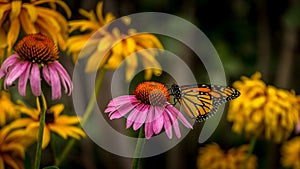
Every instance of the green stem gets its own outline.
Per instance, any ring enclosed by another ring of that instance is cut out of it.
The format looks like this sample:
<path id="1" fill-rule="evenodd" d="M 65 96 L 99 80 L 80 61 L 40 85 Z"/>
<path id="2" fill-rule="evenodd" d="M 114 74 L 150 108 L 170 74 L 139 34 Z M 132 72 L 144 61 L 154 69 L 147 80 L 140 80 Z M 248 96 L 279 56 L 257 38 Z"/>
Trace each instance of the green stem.
<path id="1" fill-rule="evenodd" d="M 84 113 L 84 115 L 81 121 L 81 125 L 83 126 L 87 123 L 86 122 L 90 116 L 95 105 L 96 101 L 96 95 L 99 91 L 105 74 L 105 70 L 106 69 L 102 68 L 99 73 L 97 79 L 95 87 L 95 93 L 90 99 L 87 107 Z M 55 161 L 55 165 L 58 166 L 59 166 L 66 157 L 72 148 L 76 141 L 73 137 L 72 139 L 69 140 L 67 144 L 63 150 L 61 154 Z"/>
<path id="2" fill-rule="evenodd" d="M 251 155 L 252 155 L 256 142 L 257 138 L 257 135 L 254 135 L 251 139 L 249 148 L 247 154 L 246 158 L 243 164 L 242 169 L 246 169 L 247 167 L 247 165 Z"/>
<path id="3" fill-rule="evenodd" d="M 35 169 L 39 169 L 40 167 L 41 155 L 42 149 L 42 145 L 44 130 L 45 120 L 45 116 L 47 108 L 45 98 L 42 92 L 41 94 L 38 98 L 39 103 L 41 107 L 40 122 L 38 133 L 38 137 L 36 150 L 35 163 Z"/>
<path id="4" fill-rule="evenodd" d="M 138 168 L 140 164 L 141 158 L 138 157 L 141 157 L 143 149 L 145 143 L 144 134 L 144 129 L 145 128 L 141 127 L 139 132 L 137 144 L 135 149 L 134 156 L 135 157 L 132 162 L 132 169 L 138 169 Z"/>

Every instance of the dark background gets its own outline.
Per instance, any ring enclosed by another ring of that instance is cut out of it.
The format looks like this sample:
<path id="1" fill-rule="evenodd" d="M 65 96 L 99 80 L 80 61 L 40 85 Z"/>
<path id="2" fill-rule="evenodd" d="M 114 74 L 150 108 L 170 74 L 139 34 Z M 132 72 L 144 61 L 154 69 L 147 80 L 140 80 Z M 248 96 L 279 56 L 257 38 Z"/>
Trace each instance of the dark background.
<path id="1" fill-rule="evenodd" d="M 185 19 L 196 25 L 199 29 L 203 31 L 215 47 L 223 63 L 227 78 L 229 84 L 237 80 L 243 75 L 249 76 L 259 70 L 262 74 L 262 79 L 268 84 L 281 88 L 288 89 L 294 89 L 298 94 L 300 91 L 300 86 L 299 73 L 300 69 L 299 48 L 300 2 L 295 0 L 279 0 L 275 1 L 269 0 L 219 0 L 139 0 L 122 0 L 118 1 L 114 0 L 104 0 L 104 13 L 111 11 L 117 18 L 123 16 L 139 12 L 163 12 L 176 15 Z M 141 168 L 148 169 L 156 168 L 177 169 L 193 169 L 197 168 L 196 164 L 199 147 L 203 146 L 207 143 L 214 142 L 218 143 L 224 150 L 250 142 L 242 136 L 232 132 L 230 124 L 226 120 L 226 110 L 223 115 L 221 123 L 211 138 L 205 143 L 200 145 L 197 140 L 203 124 L 195 124 L 193 129 L 184 140 L 175 147 L 167 152 L 157 156 L 143 159 Z M 118 156 L 104 150 L 96 145 L 87 138 L 76 144 L 76 145 L 61 168 L 80 168 L 93 169 L 100 168 L 113 169 L 117 168 L 122 169 L 130 169 L 132 159 Z M 258 156 L 258 168 L 281 168 L 279 162 L 279 153 L 280 144 L 259 140 L 253 152 Z M 83 18 L 78 13 L 78 8 L 83 8 L 89 10 L 94 10 L 98 1 L 93 0 L 83 1 L 76 1 L 66 0 L 72 11 L 72 17 L 70 20 Z M 203 70 L 202 63 L 198 62 L 189 62 L 190 66 L 196 74 L 205 76 L 207 72 L 200 72 Z M 163 37 L 158 36 L 167 50 L 174 50 Z M 186 51 L 179 51 L 177 54 L 183 58 L 188 57 L 185 55 L 193 55 Z M 123 122 L 120 120 L 115 123 Z M 48 163 L 46 159 L 44 163 Z"/>

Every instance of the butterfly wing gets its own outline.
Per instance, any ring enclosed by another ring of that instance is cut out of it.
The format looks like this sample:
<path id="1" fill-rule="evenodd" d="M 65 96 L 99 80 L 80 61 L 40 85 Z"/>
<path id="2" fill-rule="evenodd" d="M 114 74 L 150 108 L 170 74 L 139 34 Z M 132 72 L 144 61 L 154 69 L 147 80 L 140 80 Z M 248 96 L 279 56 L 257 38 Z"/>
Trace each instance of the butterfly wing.
<path id="1" fill-rule="evenodd" d="M 225 86 L 211 85 L 200 84 L 202 85 L 188 85 L 180 86 L 180 97 L 175 97 L 178 101 L 183 107 L 185 111 L 190 117 L 195 118 L 197 119 L 195 120 L 200 122 L 204 121 L 209 117 L 213 115 L 214 115 L 218 108 L 221 104 L 229 101 L 239 96 L 240 94 L 236 89 L 229 87 Z"/>

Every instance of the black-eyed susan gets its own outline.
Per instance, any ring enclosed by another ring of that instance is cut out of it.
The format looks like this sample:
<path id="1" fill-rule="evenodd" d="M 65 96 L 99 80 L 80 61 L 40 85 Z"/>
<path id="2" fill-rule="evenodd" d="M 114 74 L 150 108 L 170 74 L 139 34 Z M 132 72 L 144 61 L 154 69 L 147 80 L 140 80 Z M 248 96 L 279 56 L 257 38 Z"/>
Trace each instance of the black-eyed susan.
<path id="1" fill-rule="evenodd" d="M 59 63 L 58 58 L 60 57 L 58 54 L 58 49 L 52 39 L 42 34 L 29 34 L 22 38 L 18 43 L 15 48 L 16 53 L 8 57 L 3 63 L 0 69 L 0 78 L 4 78 L 4 88 L 6 89 L 7 86 L 11 86 L 19 78 L 18 85 L 19 92 L 22 96 L 26 96 L 26 86 L 28 81 L 30 81 L 31 90 L 35 96 L 40 96 L 42 91 L 41 86 L 41 82 L 42 78 L 51 86 L 52 92 L 52 100 L 59 99 L 61 96 L 61 86 L 63 86 L 66 94 L 70 95 L 73 89 L 73 85 L 71 79 L 66 71 L 63 66 Z"/>
<path id="2" fill-rule="evenodd" d="M 158 134 L 164 129 L 168 137 L 172 139 L 172 128 L 173 126 L 176 135 L 179 139 L 181 136 L 178 120 L 182 122 L 186 128 L 193 128 L 190 124 L 180 112 L 171 104 L 169 102 L 170 97 L 168 93 L 168 89 L 162 84 L 157 82 L 143 82 L 137 86 L 134 92 L 134 95 L 128 95 L 120 96 L 111 100 L 105 112 L 109 114 L 111 120 L 118 119 L 127 115 L 128 114 L 126 125 L 126 128 L 130 128 L 132 125 L 134 130 L 138 130 L 140 128 L 145 124 L 145 136 L 147 139 L 151 138 L 154 134 Z"/>
<path id="3" fill-rule="evenodd" d="M 27 147 L 34 143 L 34 139 L 32 135 L 25 132 L 24 129 L 19 129 L 15 130 L 8 125 L 0 129 L 0 168 L 3 169 L 7 168 L 20 169 L 24 169 L 24 164 L 25 152 Z"/>
<path id="4" fill-rule="evenodd" d="M 65 11 L 68 17 L 72 14 L 69 8 L 64 1 L 60 0 L 33 0 L 27 1 L 15 0 L 9 1 L 5 0 L 1 0 L 0 3 L 0 49 L 7 45 L 9 52 L 12 48 L 18 37 L 22 29 L 26 34 L 41 33 L 45 34 L 49 36 L 64 50 L 66 46 L 66 42 L 68 35 L 68 26 L 65 17 L 54 9 L 45 7 L 46 4 L 49 4 L 49 6 L 53 6 L 53 4 L 57 4 L 62 7 Z"/>
<path id="5" fill-rule="evenodd" d="M 232 130 L 238 133 L 244 132 L 247 136 L 256 136 L 270 140 L 278 143 L 283 141 L 287 139 L 295 128 L 299 118 L 299 105 L 294 91 L 289 91 L 281 89 L 275 87 L 270 85 L 266 85 L 261 79 L 261 74 L 257 72 L 249 78 L 245 77 L 241 77 L 241 81 L 237 81 L 232 85 L 241 92 L 241 96 L 230 103 L 228 113 L 227 119 L 233 123 Z"/>
<path id="6" fill-rule="evenodd" d="M 77 126 L 76 126 L 79 122 L 79 120 L 77 116 L 70 116 L 62 114 L 63 108 L 64 110 L 64 105 L 62 104 L 57 104 L 47 109 L 45 119 L 44 133 L 43 138 L 42 147 L 44 148 L 49 144 L 50 140 L 51 132 L 53 132 L 57 134 L 66 140 L 69 136 L 78 140 L 86 136 L 83 130 Z M 10 124 L 14 128 L 26 127 L 26 132 L 31 133 L 35 133 L 37 137 L 40 121 L 40 114 L 41 110 L 40 105 L 37 98 L 37 108 L 29 108 L 24 104 L 21 101 L 18 107 L 18 108 L 21 113 L 26 115 L 29 117 L 26 117 L 16 120 Z"/>
<path id="7" fill-rule="evenodd" d="M 209 144 L 204 147 L 199 148 L 199 154 L 197 160 L 197 165 L 198 169 L 241 169 L 243 166 L 243 164 L 247 157 L 248 145 L 243 145 L 239 147 L 235 148 L 232 148 L 227 151 L 222 150 L 219 145 L 215 143 L 210 143 L 212 144 Z M 245 168 L 246 169 L 253 169 L 257 168 L 257 159 L 255 155 L 251 155 Z"/>
<path id="8" fill-rule="evenodd" d="M 138 57 L 136 52 L 140 51 L 141 60 L 144 67 L 152 67 L 145 70 L 145 79 L 151 79 L 152 74 L 159 75 L 162 73 L 160 65 L 154 57 L 158 54 L 157 50 L 142 50 L 149 48 L 164 49 L 157 37 L 152 34 L 144 33 L 137 34 L 135 29 L 130 29 L 130 18 L 126 17 L 123 18 L 124 25 L 128 25 L 128 31 L 121 33 L 118 27 L 113 28 L 112 31 L 105 30 L 100 32 L 99 29 L 114 19 L 114 17 L 110 12 L 103 17 L 102 12 L 103 3 L 99 2 L 96 9 L 97 18 L 92 11 L 79 10 L 81 11 L 79 12 L 89 20 L 77 20 L 69 22 L 71 32 L 75 30 L 88 31 L 88 33 L 73 36 L 68 39 L 67 46 L 68 47 L 67 51 L 73 55 L 74 62 L 78 57 L 79 53 L 90 38 L 96 31 L 99 35 L 98 39 L 94 38 L 89 41 L 89 49 L 91 49 L 88 54 L 81 54 L 80 57 L 90 56 L 86 66 L 86 72 L 95 72 L 99 68 L 103 67 L 107 69 L 116 69 L 127 56 L 134 55 L 134 56 L 126 59 L 126 79 L 128 80 L 133 77 L 138 65 Z M 104 56 L 99 65 L 99 57 L 103 56 L 103 51 L 110 50 Z M 122 40 L 115 44 L 114 43 L 120 40 Z"/>
<path id="9" fill-rule="evenodd" d="M 20 113 L 17 111 L 16 106 L 12 101 L 10 97 L 10 94 L 4 91 L 0 91 L 0 126 L 6 125 L 7 121 L 10 121 L 19 117 Z"/>
<path id="10" fill-rule="evenodd" d="M 282 166 L 286 167 L 287 168 L 300 169 L 300 136 L 299 136 L 292 138 L 292 139 L 285 142 L 283 144 L 281 148 L 281 162 Z"/>

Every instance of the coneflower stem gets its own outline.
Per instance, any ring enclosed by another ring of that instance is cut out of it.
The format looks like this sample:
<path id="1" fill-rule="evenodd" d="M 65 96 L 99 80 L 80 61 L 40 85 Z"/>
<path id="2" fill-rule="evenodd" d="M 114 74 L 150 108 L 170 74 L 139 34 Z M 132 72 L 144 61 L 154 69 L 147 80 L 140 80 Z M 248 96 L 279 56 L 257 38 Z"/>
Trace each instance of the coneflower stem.
<path id="1" fill-rule="evenodd" d="M 101 69 L 100 70 L 97 79 L 95 87 L 95 95 L 92 95 L 92 96 L 89 101 L 88 105 L 84 113 L 84 115 L 81 121 L 81 124 L 83 127 L 90 116 L 95 105 L 96 101 L 96 96 L 98 93 L 100 89 L 101 85 L 102 84 L 105 73 L 105 69 L 103 68 Z M 63 150 L 61 154 L 55 161 L 55 165 L 58 166 L 61 164 L 61 163 L 66 157 L 75 143 L 77 139 L 71 138 L 68 142 L 64 149 Z"/>
<path id="2" fill-rule="evenodd" d="M 132 169 L 138 169 L 140 164 L 141 158 L 140 158 L 142 154 L 144 145 L 145 143 L 144 133 L 144 129 L 142 126 L 139 131 L 139 133 L 137 143 L 134 154 L 134 157 L 132 163 Z"/>
<path id="3" fill-rule="evenodd" d="M 243 164 L 242 169 L 246 169 L 247 167 L 247 165 L 251 155 L 252 155 L 256 142 L 257 139 L 257 135 L 253 135 L 251 139 L 249 147 L 246 158 Z"/>
<path id="4" fill-rule="evenodd" d="M 46 101 L 44 96 L 42 92 L 40 96 L 38 96 L 38 101 L 40 105 L 41 109 L 40 116 L 40 121 L 38 133 L 38 137 L 36 150 L 35 163 L 35 169 L 39 169 L 40 167 L 41 155 L 42 149 L 42 145 L 44 130 L 45 120 L 45 116 L 47 108 Z"/>

